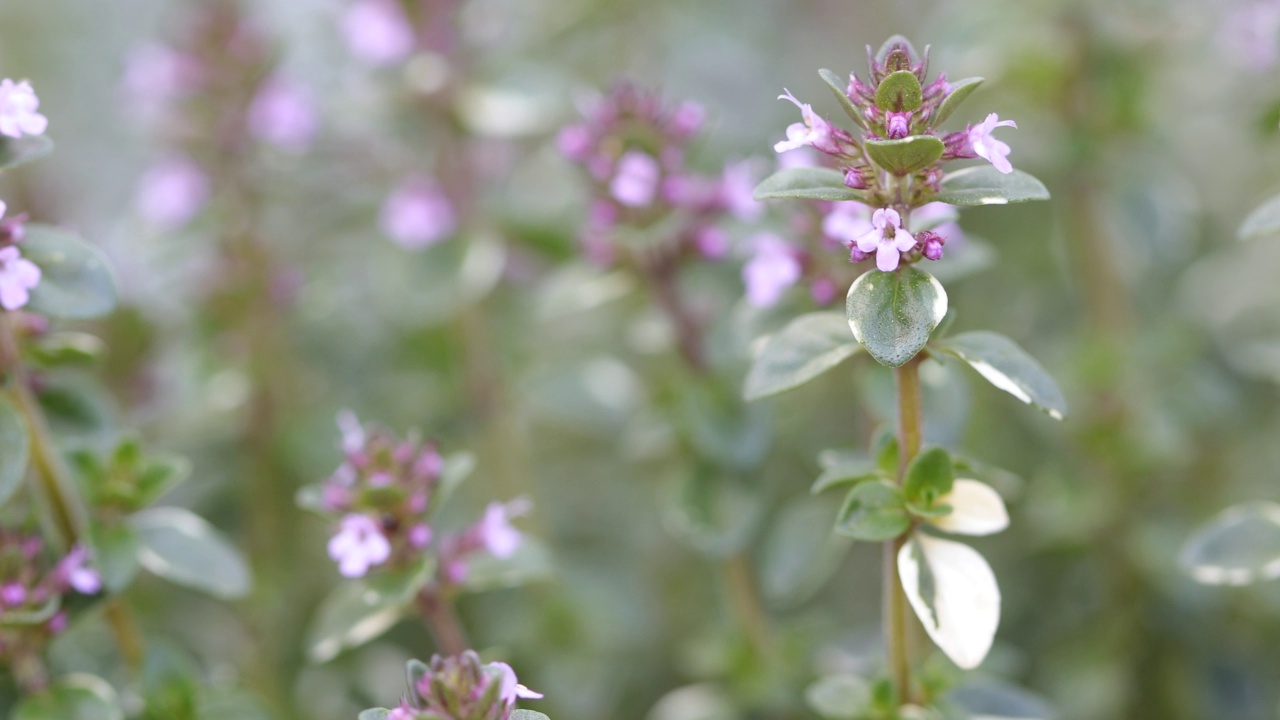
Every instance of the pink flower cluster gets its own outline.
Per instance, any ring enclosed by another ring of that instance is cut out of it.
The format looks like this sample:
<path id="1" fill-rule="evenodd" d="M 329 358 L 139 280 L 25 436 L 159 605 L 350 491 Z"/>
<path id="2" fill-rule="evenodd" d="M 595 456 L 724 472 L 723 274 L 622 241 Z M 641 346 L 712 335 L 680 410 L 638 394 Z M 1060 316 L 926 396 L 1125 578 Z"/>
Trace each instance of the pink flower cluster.
<path id="1" fill-rule="evenodd" d="M 490 504 L 479 521 L 461 531 L 440 537 L 426 519 L 434 504 L 447 465 L 434 446 L 412 437 L 400 440 L 378 427 L 365 428 L 351 412 L 345 410 L 338 419 L 345 459 L 320 490 L 320 506 L 327 513 L 337 516 L 337 526 L 326 547 L 342 575 L 353 578 L 365 576 L 372 568 L 409 563 L 429 552 L 437 555 L 440 583 L 458 583 L 466 578 L 468 559 L 481 550 L 499 558 L 509 557 L 520 547 L 523 537 L 510 520 L 532 510 L 528 499 Z"/>
<path id="2" fill-rule="evenodd" d="M 754 180 L 749 163 L 731 162 L 717 175 L 706 175 L 685 165 L 685 147 L 703 125 L 704 113 L 700 107 L 689 102 L 667 107 L 658 95 L 622 83 L 586 108 L 583 120 L 562 128 L 557 139 L 558 150 L 567 158 L 583 167 L 595 186 L 594 197 L 580 241 L 588 258 L 604 266 L 616 259 L 615 234 L 620 227 L 647 228 L 680 213 L 687 219 L 668 233 L 676 248 L 714 261 L 723 258 L 729 250 L 728 239 L 716 224 L 730 215 L 745 221 L 757 220 L 764 209 L 752 198 Z"/>
<path id="3" fill-rule="evenodd" d="M 412 700 L 406 699 L 390 713 L 388 720 L 508 720 L 515 709 L 517 699 L 538 699 L 544 696 L 520 684 L 512 667 L 504 662 L 482 663 L 475 651 L 467 650 L 460 655 L 451 657 L 433 656 L 422 676 L 416 681 Z"/>
<path id="4" fill-rule="evenodd" d="M 30 298 L 30 291 L 38 285 L 42 276 L 40 268 L 28 259 L 23 258 L 17 245 L 24 237 L 23 216 L 0 223 L 0 307 L 11 312 L 25 307 Z M 6 204 L 0 200 L 0 218 L 7 210 Z"/>
<path id="5" fill-rule="evenodd" d="M 38 112 L 39 101 L 29 81 L 15 82 L 7 78 L 0 81 L 0 135 L 15 139 L 31 135 L 43 135 L 48 124 L 47 118 Z"/>
<path id="6" fill-rule="evenodd" d="M 0 534 L 0 626 L 0 658 L 11 660 L 10 655 L 16 652 L 31 652 L 36 646 L 28 640 L 34 634 L 44 638 L 61 633 L 68 623 L 68 612 L 61 607 L 63 598 L 68 594 L 95 595 L 102 589 L 101 577 L 88 563 L 88 551 L 79 544 L 49 568 L 47 550 L 39 535 L 5 531 Z"/>

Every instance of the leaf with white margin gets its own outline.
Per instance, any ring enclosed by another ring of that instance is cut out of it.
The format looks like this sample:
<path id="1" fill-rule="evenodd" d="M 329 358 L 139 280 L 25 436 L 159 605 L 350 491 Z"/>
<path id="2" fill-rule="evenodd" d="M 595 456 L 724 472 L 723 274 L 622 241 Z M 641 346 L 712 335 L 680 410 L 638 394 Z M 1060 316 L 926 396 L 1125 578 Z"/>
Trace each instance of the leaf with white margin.
<path id="1" fill-rule="evenodd" d="M 862 349 L 851 333 L 847 320 L 841 313 L 828 311 L 806 314 L 795 319 L 777 333 L 771 336 L 753 362 L 744 385 L 743 397 L 749 401 L 759 399 L 798 387 L 826 372 Z"/>
<path id="2" fill-rule="evenodd" d="M 977 480 L 957 478 L 951 492 L 939 499 L 937 503 L 952 506 L 950 514 L 930 520 L 930 524 L 948 533 L 978 536 L 994 534 L 1005 530 L 1009 523 L 1009 516 L 1000 495 L 991 487 Z"/>
<path id="3" fill-rule="evenodd" d="M 973 331 L 951 337 L 937 343 L 937 348 L 962 360 L 973 368 L 994 386 L 1043 411 L 1055 420 L 1062 420 L 1068 411 L 1065 398 L 1053 379 L 1041 365 L 1012 340 L 1000 334 L 988 331 Z"/>
<path id="4" fill-rule="evenodd" d="M 1183 547 L 1179 558 L 1186 571 L 1198 582 L 1214 585 L 1244 585 L 1280 577 L 1280 504 L 1257 501 L 1242 504 L 1226 509 L 1193 535 Z"/>
<path id="5" fill-rule="evenodd" d="M 1001 598 L 994 574 L 987 562 L 977 551 L 964 544 L 916 533 L 898 552 L 898 571 L 907 597 L 930 637 L 956 665 L 963 669 L 972 669 L 980 665 L 990 649 L 999 623 Z"/>

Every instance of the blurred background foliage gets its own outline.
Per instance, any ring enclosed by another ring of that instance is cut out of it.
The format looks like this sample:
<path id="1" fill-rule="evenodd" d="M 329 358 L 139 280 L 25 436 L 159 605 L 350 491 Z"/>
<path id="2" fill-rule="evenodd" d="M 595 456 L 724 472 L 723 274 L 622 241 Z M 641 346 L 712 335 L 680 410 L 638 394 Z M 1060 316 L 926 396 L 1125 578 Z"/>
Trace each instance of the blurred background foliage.
<path id="1" fill-rule="evenodd" d="M 1273 584 L 1226 590 L 1195 585 L 1176 564 L 1178 546 L 1214 511 L 1242 500 L 1278 497 L 1277 244 L 1235 242 L 1238 220 L 1280 184 L 1280 80 L 1238 63 L 1241 40 L 1221 31 L 1239 3 L 1226 0 L 903 0 L 470 0 L 456 3 L 456 50 L 373 71 L 352 60 L 338 32 L 343 0 L 254 0 L 236 10 L 259 37 L 266 60 L 310 88 L 321 112 L 320 134 L 306 154 L 212 144 L 218 113 L 238 101 L 234 87 L 196 115 L 210 122 L 176 134 L 141 121 L 121 87 L 129 51 L 149 42 L 175 43 L 196 16 L 226 2 L 14 0 L 0 4 L 0 69 L 34 82 L 59 152 L 5 176 L 0 192 L 13 209 L 77 229 L 107 252 L 116 269 L 124 307 L 92 328 L 106 340 L 105 393 L 78 394 L 66 428 L 80 444 L 104 445 L 124 427 L 193 461 L 193 477 L 170 500 L 201 511 L 249 553 L 256 578 L 251 597 L 227 604 L 144 578 L 129 591 L 156 663 L 191 684 L 244 687 L 253 698 L 222 716 L 340 720 L 400 696 L 403 660 L 432 653 L 431 637 L 413 620 L 323 665 L 307 663 L 307 627 L 322 597 L 340 581 L 323 548 L 329 527 L 294 507 L 296 489 L 325 477 L 339 461 L 333 417 L 344 406 L 396 428 L 418 426 L 448 449 L 475 451 L 480 467 L 463 492 L 473 515 L 487 500 L 529 494 L 538 508 L 525 527 L 554 550 L 555 576 L 544 582 L 464 598 L 459 609 L 477 647 L 511 662 L 555 720 L 809 717 L 802 690 L 820 674 L 873 672 L 880 651 L 878 552 L 826 543 L 838 499 L 808 495 L 824 448 L 861 449 L 892 412 L 890 373 L 864 358 L 778 399 L 743 408 L 716 395 L 736 395 L 752 339 L 813 305 L 801 290 L 766 312 L 743 304 L 738 257 L 685 277 L 690 300 L 717 321 L 709 338 L 726 380 L 697 398 L 671 345 L 670 329 L 624 273 L 596 271 L 577 257 L 586 186 L 553 146 L 556 129 L 577 117 L 575 102 L 621 78 L 705 105 L 708 121 L 689 162 L 714 174 L 728 158 L 769 157 L 795 109 L 774 99 L 784 86 L 836 117 L 815 69 L 862 70 L 864 49 L 897 31 L 933 48 L 933 68 L 988 80 L 958 119 L 973 122 L 989 109 L 1016 120 L 1013 161 L 1047 182 L 1054 202 L 964 213 L 963 227 L 995 248 L 997 263 L 948 285 L 958 329 L 995 328 L 1017 339 L 1063 383 L 1073 414 L 1059 426 L 951 368 L 925 373 L 928 437 L 1000 466 L 1013 521 L 1009 532 L 974 543 L 992 561 L 1004 595 L 1003 625 L 982 672 L 1045 696 L 1061 718 L 1274 718 L 1280 705 L 1280 590 Z M 471 206 L 459 235 L 422 252 L 406 252 L 379 232 L 377 208 L 404 174 L 424 170 Z M 161 230 L 138 215 L 134 191 L 144 169 L 178 144 L 204 157 L 214 178 L 211 204 L 182 229 Z M 57 643 L 58 666 L 119 677 L 102 624 L 88 617 Z M 707 452 L 743 456 L 742 471 L 697 514 L 685 475 Z M 764 652 L 737 629 L 733 587 L 753 582 L 764 601 Z M 252 74 L 225 45 L 206 49 L 213 63 Z M 685 445 L 700 423 L 711 428 L 693 456 Z"/>

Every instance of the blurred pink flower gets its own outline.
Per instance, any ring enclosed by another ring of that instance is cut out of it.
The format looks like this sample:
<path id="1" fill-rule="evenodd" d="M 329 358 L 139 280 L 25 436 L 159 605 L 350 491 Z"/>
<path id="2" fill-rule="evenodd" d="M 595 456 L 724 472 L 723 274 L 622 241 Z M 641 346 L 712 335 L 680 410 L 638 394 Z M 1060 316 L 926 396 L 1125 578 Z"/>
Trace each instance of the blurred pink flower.
<path id="1" fill-rule="evenodd" d="M 88 550 L 82 546 L 75 546 L 68 555 L 63 558 L 55 569 L 55 578 L 59 584 L 64 584 L 82 594 L 96 594 L 101 588 L 101 577 L 96 571 L 87 566 Z"/>
<path id="2" fill-rule="evenodd" d="M 748 222 L 758 220 L 765 210 L 763 204 L 755 200 L 753 195 L 756 182 L 751 162 L 746 160 L 727 163 L 722 174 L 721 189 L 724 202 L 729 211 L 739 219 Z"/>
<path id="3" fill-rule="evenodd" d="M 360 60 L 374 66 L 383 66 L 402 61 L 412 53 L 415 43 L 414 31 L 403 11 L 394 0 L 356 0 L 346 11 L 341 20 L 342 31 L 349 51 Z"/>
<path id="4" fill-rule="evenodd" d="M 757 307 L 768 307 L 776 304 L 786 290 L 799 281 L 802 273 L 802 267 L 794 251 L 786 242 L 776 235 L 767 233 L 754 236 L 754 255 L 744 266 L 742 272 L 748 302 Z"/>
<path id="5" fill-rule="evenodd" d="M 1263 71 L 1275 66 L 1280 56 L 1280 0 L 1260 0 L 1234 8 L 1223 23 L 1219 32 L 1219 43 L 1226 53 L 1242 65 L 1256 71 Z"/>
<path id="6" fill-rule="evenodd" d="M 631 207 L 646 207 L 652 203 L 656 195 L 660 179 L 661 169 L 657 160 L 651 154 L 633 150 L 625 153 L 619 160 L 616 172 L 610 184 L 610 192 L 618 202 Z"/>
<path id="7" fill-rule="evenodd" d="M 872 229 L 858 238 L 856 242 L 858 250 L 864 253 L 876 252 L 877 267 L 882 271 L 889 272 L 898 268 L 901 253 L 911 250 L 916 244 L 915 238 L 902 227 L 901 217 L 897 211 L 891 208 L 882 208 L 875 211 L 871 219 Z"/>
<path id="8" fill-rule="evenodd" d="M 834 203 L 832 210 L 823 218 L 822 229 L 824 234 L 829 237 L 838 241 L 846 247 L 852 247 L 860 237 L 874 229 L 871 220 L 871 209 L 862 203 L 849 201 Z"/>
<path id="9" fill-rule="evenodd" d="M 306 87 L 281 77 L 272 77 L 263 82 L 248 110 L 246 120 L 249 133 L 257 139 L 293 153 L 302 153 L 309 147 L 317 132 L 319 123 L 312 96 Z"/>
<path id="10" fill-rule="evenodd" d="M 395 189 L 383 205 L 379 220 L 382 231 L 399 246 L 409 250 L 421 250 L 450 236 L 456 230 L 456 217 L 452 204 L 432 180 L 421 176 L 411 176 Z"/>
<path id="11" fill-rule="evenodd" d="M 209 198 L 210 186 L 208 178 L 198 165 L 185 156 L 173 155 L 159 161 L 145 171 L 139 181 L 135 194 L 135 206 L 140 216 L 163 231 L 175 230 L 187 224 L 205 205 Z"/>
<path id="12" fill-rule="evenodd" d="M 1011 173 L 1013 169 L 1007 158 L 1011 150 L 1007 144 L 994 138 L 992 134 L 997 127 L 1017 127 L 1016 123 L 1010 120 L 1000 121 L 996 113 L 990 113 L 980 125 L 970 127 L 968 131 L 968 141 L 972 148 L 974 153 L 987 160 L 1000 172 L 1006 174 Z"/>
<path id="13" fill-rule="evenodd" d="M 26 135 L 40 135 L 44 133 L 48 124 L 47 118 L 37 112 L 39 101 L 30 83 L 24 80 L 18 83 L 6 78 L 0 81 L 0 135 L 16 139 Z"/>
<path id="14" fill-rule="evenodd" d="M 136 47 L 126 55 L 122 86 L 130 105 L 145 116 L 163 111 L 170 102 L 189 95 L 195 91 L 203 76 L 199 61 L 192 57 L 167 46 L 156 43 L 150 43 Z"/>
<path id="15" fill-rule="evenodd" d="M 42 276 L 40 268 L 30 261 L 21 257 L 19 249 L 13 245 L 0 248 L 0 307 L 11 311 L 20 309 L 28 303 L 30 290 L 38 285 Z"/>
<path id="16" fill-rule="evenodd" d="M 501 673 L 501 681 L 499 696 L 503 702 L 509 705 L 514 704 L 518 698 L 535 699 L 544 698 L 543 694 L 532 690 L 519 683 L 516 674 L 509 664 L 502 662 L 489 663 L 489 667 L 497 667 Z"/>
<path id="17" fill-rule="evenodd" d="M 330 540 L 327 547 L 329 556 L 338 563 L 340 574 L 350 578 L 361 577 L 367 573 L 370 567 L 383 563 L 390 557 L 392 547 L 375 520 L 365 515 L 351 514 L 342 518 L 339 531 Z"/>
<path id="18" fill-rule="evenodd" d="M 505 504 L 496 502 L 489 504 L 477 527 L 479 538 L 489 553 L 498 558 L 508 558 L 517 550 L 523 540 L 523 535 L 510 523 L 511 519 L 528 513 L 531 508 L 531 502 L 525 498 L 519 498 Z"/>

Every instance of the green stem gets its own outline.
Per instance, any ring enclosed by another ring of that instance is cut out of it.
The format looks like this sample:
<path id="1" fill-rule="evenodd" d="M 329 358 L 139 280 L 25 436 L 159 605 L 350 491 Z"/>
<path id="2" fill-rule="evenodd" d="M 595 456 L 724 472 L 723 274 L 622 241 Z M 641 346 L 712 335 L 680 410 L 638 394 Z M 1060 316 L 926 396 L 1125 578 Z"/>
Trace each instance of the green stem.
<path id="1" fill-rule="evenodd" d="M 39 483 L 32 489 L 47 502 L 53 516 L 53 523 L 63 547 L 68 548 L 80 542 L 87 536 L 88 520 L 86 511 L 79 501 L 65 464 L 52 439 L 44 416 L 32 391 L 21 357 L 9 313 L 0 312 L 0 365 L 9 375 L 8 392 L 28 427 L 31 458 L 36 471 L 33 475 Z M 127 605 L 113 598 L 107 605 L 106 618 L 116 637 L 118 648 L 130 669 L 137 671 L 141 669 L 144 653 L 143 641 Z"/>
<path id="2" fill-rule="evenodd" d="M 909 608 L 898 571 L 897 556 L 909 537 L 907 533 L 884 544 L 884 626 L 887 660 L 899 702 L 907 702 L 912 699 L 911 668 L 908 637 Z M 897 388 L 899 431 L 899 457 L 897 483 L 902 484 L 908 465 L 919 451 L 922 441 L 922 423 L 921 394 L 918 367 L 922 359 L 918 356 L 895 370 Z"/>
<path id="3" fill-rule="evenodd" d="M 740 553 L 725 561 L 724 566 L 730 600 L 739 625 L 752 645 L 767 658 L 772 645 L 769 619 L 759 599 L 751 569 L 745 554 Z"/>
<path id="4" fill-rule="evenodd" d="M 451 599 L 438 589 L 427 589 L 418 595 L 418 605 L 424 620 L 436 643 L 437 650 L 443 654 L 453 656 L 459 655 L 470 647 L 465 631 L 455 611 Z"/>

